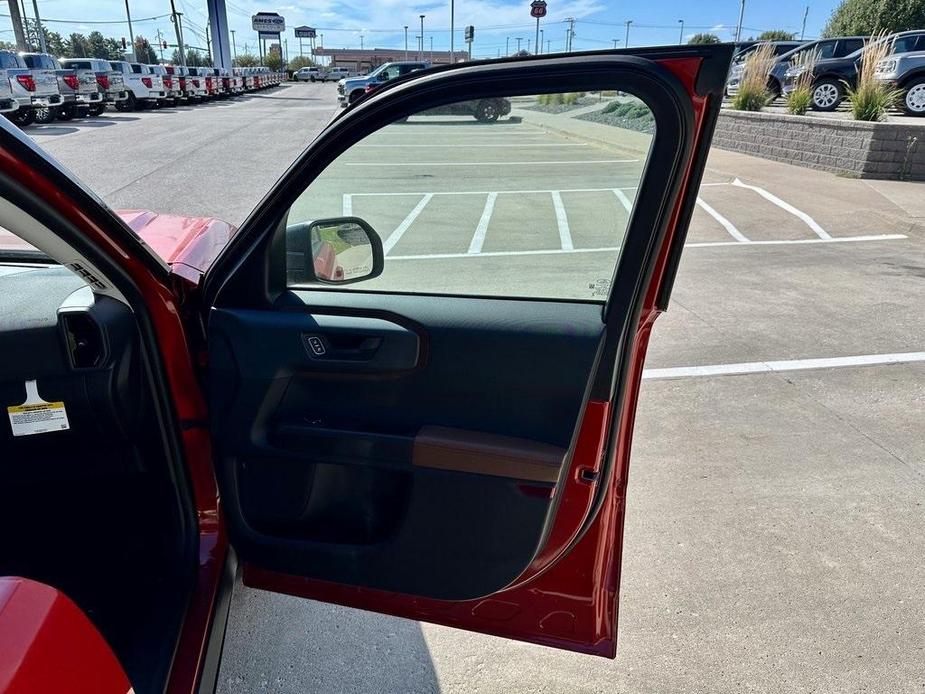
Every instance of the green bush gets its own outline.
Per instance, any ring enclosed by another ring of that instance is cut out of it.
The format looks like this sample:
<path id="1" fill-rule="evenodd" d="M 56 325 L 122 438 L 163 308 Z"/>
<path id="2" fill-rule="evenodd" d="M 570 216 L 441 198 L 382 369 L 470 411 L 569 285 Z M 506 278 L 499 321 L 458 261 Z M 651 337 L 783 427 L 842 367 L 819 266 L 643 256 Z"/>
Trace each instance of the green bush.
<path id="1" fill-rule="evenodd" d="M 812 99 L 812 91 L 810 87 L 804 85 L 796 87 L 787 95 L 786 100 L 788 112 L 795 115 L 805 115 L 811 105 Z"/>
<path id="2" fill-rule="evenodd" d="M 900 92 L 881 83 L 859 84 L 857 88 L 848 88 L 847 96 L 853 118 L 860 121 L 882 121 L 889 110 L 894 107 L 898 99 Z"/>
<path id="3" fill-rule="evenodd" d="M 824 28 L 823 35 L 827 37 L 867 35 L 880 32 L 890 33 L 907 30 L 920 29 L 925 25 L 925 0 L 844 0 L 833 12 Z"/>
<path id="4" fill-rule="evenodd" d="M 739 89 L 731 101 L 732 108 L 736 110 L 747 111 L 760 111 L 770 102 L 770 96 L 767 90 L 764 88 L 745 87 L 744 85 L 740 85 Z"/>

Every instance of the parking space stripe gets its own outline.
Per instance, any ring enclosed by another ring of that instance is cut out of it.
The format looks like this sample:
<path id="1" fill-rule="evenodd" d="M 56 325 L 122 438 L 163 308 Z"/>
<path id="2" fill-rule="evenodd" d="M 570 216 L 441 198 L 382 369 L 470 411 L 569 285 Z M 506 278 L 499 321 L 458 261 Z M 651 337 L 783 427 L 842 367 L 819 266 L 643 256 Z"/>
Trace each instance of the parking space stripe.
<path id="1" fill-rule="evenodd" d="M 398 166 L 409 167 L 437 166 L 441 167 L 456 166 L 483 166 L 483 167 L 520 165 L 537 166 L 564 165 L 610 164 L 621 163 L 631 163 L 638 162 L 638 159 L 614 159 L 610 160 L 572 160 L 564 161 L 560 160 L 552 161 L 505 161 L 483 162 L 346 162 L 344 166 L 379 167 L 394 167 Z"/>
<path id="2" fill-rule="evenodd" d="M 613 192 L 619 201 L 628 213 L 632 210 L 632 202 L 624 192 L 618 188 L 614 188 Z"/>
<path id="3" fill-rule="evenodd" d="M 736 241 L 688 243 L 683 247 L 692 248 L 734 247 L 743 248 L 758 246 L 811 245 L 835 244 L 859 242 L 872 242 L 907 239 L 908 236 L 901 234 L 873 235 L 845 237 L 832 237 L 828 239 L 808 239 L 769 241 L 752 241 L 742 242 Z M 619 251 L 621 247 L 597 247 L 595 248 L 575 248 L 568 250 L 555 249 L 535 250 L 499 251 L 476 253 L 445 253 L 399 256 L 390 256 L 390 260 L 420 260 L 487 257 L 502 256 L 551 255 L 585 253 L 614 253 Z"/>
<path id="4" fill-rule="evenodd" d="M 351 194 L 343 194 L 342 207 L 342 212 L 343 216 L 347 217 L 353 215 L 352 206 L 352 198 Z"/>
<path id="5" fill-rule="evenodd" d="M 800 219 L 821 239 L 828 239 L 832 237 L 809 215 L 786 202 L 764 189 L 759 187 L 743 183 L 740 179 L 735 178 L 732 183 L 733 186 L 752 190 L 770 202 Z"/>
<path id="6" fill-rule="evenodd" d="M 368 196 L 373 197 L 410 196 L 430 194 L 435 195 L 478 195 L 483 196 L 493 192 L 500 194 L 548 194 L 554 192 L 553 189 L 536 189 L 532 190 L 504 190 L 488 191 L 484 190 L 468 191 L 439 191 L 429 192 L 419 191 L 397 192 L 386 192 L 352 193 L 351 195 L 356 197 L 361 196 Z M 579 193 L 615 191 L 611 188 L 579 188 L 577 189 L 556 189 L 560 193 Z M 615 189 L 617 190 L 636 191 L 636 186 Z"/>
<path id="7" fill-rule="evenodd" d="M 559 191 L 552 191 L 551 195 L 555 212 L 561 248 L 562 251 L 570 251 L 574 249 L 567 217 L 566 211 Z"/>
<path id="8" fill-rule="evenodd" d="M 470 244 L 468 251 L 469 254 L 476 254 L 481 253 L 497 196 L 497 193 L 493 192 L 487 195 L 484 209 Z"/>
<path id="9" fill-rule="evenodd" d="M 434 194 L 429 193 L 424 195 L 419 202 L 383 243 L 383 250 L 386 256 L 400 240 L 407 230 L 427 205 Z"/>
<path id="10" fill-rule="evenodd" d="M 925 352 L 908 352 L 903 353 L 865 355 L 841 357 L 723 364 L 699 366 L 664 368 L 644 369 L 643 379 L 648 380 L 752 374 L 853 367 L 921 362 L 925 361 Z"/>
<path id="11" fill-rule="evenodd" d="M 750 240 L 742 234 L 730 221 L 718 212 L 701 198 L 699 196 L 696 201 L 698 205 L 718 222 L 736 241 L 746 243 Z"/>
<path id="12" fill-rule="evenodd" d="M 359 148 L 400 148 L 404 149 L 413 148 L 503 148 L 507 149 L 521 147 L 587 147 L 587 143 L 550 143 L 539 142 L 535 143 L 517 143 L 513 144 L 509 143 L 477 143 L 455 144 L 369 144 L 359 145 Z"/>

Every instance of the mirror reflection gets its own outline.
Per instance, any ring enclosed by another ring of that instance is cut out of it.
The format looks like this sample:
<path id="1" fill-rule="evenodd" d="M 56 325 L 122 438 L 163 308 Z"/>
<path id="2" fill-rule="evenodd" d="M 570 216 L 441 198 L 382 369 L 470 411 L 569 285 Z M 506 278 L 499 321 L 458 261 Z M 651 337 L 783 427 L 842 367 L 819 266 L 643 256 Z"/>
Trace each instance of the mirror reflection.
<path id="1" fill-rule="evenodd" d="M 375 257 L 372 244 L 366 230 L 356 222 L 334 222 L 317 222 L 311 225 L 310 232 L 311 245 L 315 274 L 318 279 L 335 283 L 357 280 L 373 274 Z"/>

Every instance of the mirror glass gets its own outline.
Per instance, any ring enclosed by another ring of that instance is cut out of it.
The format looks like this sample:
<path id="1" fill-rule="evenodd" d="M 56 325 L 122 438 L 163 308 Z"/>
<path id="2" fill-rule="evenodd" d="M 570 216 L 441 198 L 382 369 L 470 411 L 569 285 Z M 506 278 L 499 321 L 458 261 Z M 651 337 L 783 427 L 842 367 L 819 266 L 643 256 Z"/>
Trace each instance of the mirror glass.
<path id="1" fill-rule="evenodd" d="M 318 279 L 334 283 L 358 280 L 371 275 L 374 269 L 374 256 L 373 247 L 366 230 L 356 222 L 331 220 L 312 223 L 310 230 L 310 237 L 315 274 Z"/>

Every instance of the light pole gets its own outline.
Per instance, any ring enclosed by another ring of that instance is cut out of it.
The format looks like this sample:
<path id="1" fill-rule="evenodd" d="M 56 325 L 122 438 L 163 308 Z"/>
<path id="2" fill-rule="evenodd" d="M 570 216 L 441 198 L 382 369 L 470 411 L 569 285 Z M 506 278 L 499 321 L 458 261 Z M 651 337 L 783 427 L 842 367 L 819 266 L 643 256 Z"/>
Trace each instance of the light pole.
<path id="1" fill-rule="evenodd" d="M 516 37 L 517 45 L 517 54 L 519 54 L 521 49 L 521 47 L 522 37 Z"/>
<path id="2" fill-rule="evenodd" d="M 418 60 L 423 60 L 424 31 L 424 23 L 425 15 L 421 13 L 420 18 L 420 23 L 421 31 L 420 40 L 421 38 L 420 45 L 420 51 L 419 55 Z"/>
<path id="3" fill-rule="evenodd" d="M 804 39 L 806 24 L 808 16 L 809 10 L 808 4 L 805 9 L 800 37 L 801 42 Z"/>
<path id="4" fill-rule="evenodd" d="M 613 45 L 613 49 L 616 49 L 619 41 L 619 39 L 614 38 L 613 40 L 612 38 Z"/>
<path id="5" fill-rule="evenodd" d="M 405 58 L 404 56 L 405 61 L 408 61 L 408 25 L 404 25 L 405 50 Z"/>
<path id="6" fill-rule="evenodd" d="M 510 37 L 506 37 L 506 41 L 505 56 L 508 56 L 509 54 L 509 47 Z"/>
<path id="7" fill-rule="evenodd" d="M 37 0 L 33 0 L 34 12 L 35 16 L 36 30 L 39 40 L 41 50 L 43 53 L 47 52 L 46 42 L 43 28 L 42 27 L 41 21 L 39 13 Z"/>
<path id="8" fill-rule="evenodd" d="M 361 32 L 360 36 L 361 50 L 364 50 L 364 36 Z"/>
<path id="9" fill-rule="evenodd" d="M 683 19 L 679 19 L 678 21 L 680 25 L 679 44 L 680 46 L 683 42 L 684 30 L 684 21 Z"/>
<path id="10" fill-rule="evenodd" d="M 530 52 L 531 46 L 531 39 L 527 38 L 527 42 L 526 51 L 529 55 Z"/>
<path id="11" fill-rule="evenodd" d="M 233 57 L 236 58 L 236 53 L 235 34 L 235 30 L 230 30 L 232 40 L 233 48 Z M 301 54 L 301 41 L 300 43 L 300 56 Z"/>
<path id="12" fill-rule="evenodd" d="M 434 39 L 433 36 L 430 36 L 430 61 L 433 62 L 433 43 Z"/>
<path id="13" fill-rule="evenodd" d="M 629 33 L 631 25 L 633 20 L 626 20 L 625 24 L 626 26 L 624 44 L 627 49 L 629 46 Z"/>
<path id="14" fill-rule="evenodd" d="M 455 11 L 454 0 L 450 0 L 450 62 L 451 64 L 455 63 L 454 54 L 454 25 Z M 470 51 L 471 49 L 471 43 L 470 45 Z"/>
<path id="15" fill-rule="evenodd" d="M 135 49 L 133 33 L 132 29 L 129 5 L 129 0 L 125 0 L 126 13 L 127 17 L 128 29 L 130 44 L 131 48 L 132 62 L 136 61 L 137 57 L 135 53 Z M 172 7 L 174 15 L 176 15 L 175 9 Z M 180 48 L 182 55 L 182 45 Z"/>
<path id="16" fill-rule="evenodd" d="M 543 52 L 544 38 L 544 30 L 540 29 L 540 37 L 537 49 L 537 53 L 539 54 Z"/>
<path id="17" fill-rule="evenodd" d="M 738 44 L 739 40 L 740 42 L 742 26 L 744 18 L 745 4 L 745 0 L 740 0 L 740 12 L 735 35 L 735 40 Z"/>

